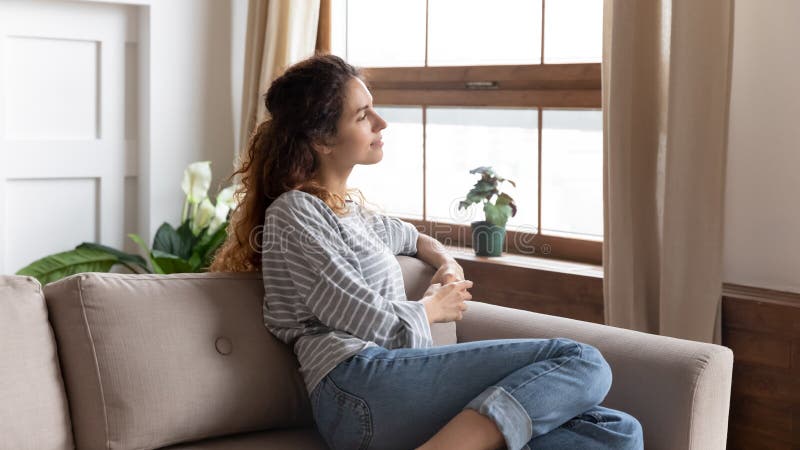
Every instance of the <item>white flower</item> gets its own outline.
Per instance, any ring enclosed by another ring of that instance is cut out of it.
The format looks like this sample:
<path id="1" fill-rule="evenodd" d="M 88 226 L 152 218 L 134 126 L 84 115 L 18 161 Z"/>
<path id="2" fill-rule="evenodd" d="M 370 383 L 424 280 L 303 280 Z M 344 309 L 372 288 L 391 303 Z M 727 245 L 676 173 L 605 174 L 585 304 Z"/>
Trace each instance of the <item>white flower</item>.
<path id="1" fill-rule="evenodd" d="M 234 208 L 235 204 L 234 199 L 234 194 L 237 186 L 232 185 L 219 192 L 217 197 L 216 202 L 217 207 L 222 204 L 226 206 L 230 209 Z"/>
<path id="2" fill-rule="evenodd" d="M 208 188 L 210 188 L 212 175 L 211 172 L 211 161 L 200 161 L 192 163 L 185 169 L 182 184 L 182 188 L 187 197 L 189 203 L 195 204 L 200 202 L 207 197 Z"/>
<path id="3" fill-rule="evenodd" d="M 208 233 L 211 234 L 215 233 L 223 223 L 227 220 L 227 216 L 231 208 L 223 202 L 218 201 L 217 206 L 216 204 L 214 215 L 209 224 L 209 228 Z"/>
<path id="4" fill-rule="evenodd" d="M 204 198 L 200 204 L 196 215 L 192 221 L 192 230 L 195 235 L 199 234 L 202 229 L 208 226 L 215 214 L 215 208 L 208 198 Z"/>

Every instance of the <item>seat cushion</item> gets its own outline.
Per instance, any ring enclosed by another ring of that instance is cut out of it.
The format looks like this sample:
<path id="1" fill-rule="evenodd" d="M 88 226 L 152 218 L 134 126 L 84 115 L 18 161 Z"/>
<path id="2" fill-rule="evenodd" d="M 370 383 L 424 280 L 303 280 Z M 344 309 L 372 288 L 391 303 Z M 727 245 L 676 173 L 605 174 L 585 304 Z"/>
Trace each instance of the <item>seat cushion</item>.
<path id="1" fill-rule="evenodd" d="M 47 285 L 44 290 L 61 357 L 77 448 L 153 448 L 218 436 L 271 429 L 314 426 L 310 406 L 292 349 L 273 337 L 264 326 L 262 316 L 263 285 L 259 274 L 208 273 L 163 275 L 91 273 L 75 275 Z"/>
<path id="2" fill-rule="evenodd" d="M 0 358 L 0 448 L 41 450 L 73 448 L 73 444 L 65 393 L 52 329 L 49 324 L 45 302 L 39 282 L 32 277 L 12 276 L 0 276 Z"/>
<path id="3" fill-rule="evenodd" d="M 164 448 L 171 450 L 329 450 L 324 441 L 315 428 L 304 428 L 302 429 L 282 429 L 229 436 L 176 445 Z"/>

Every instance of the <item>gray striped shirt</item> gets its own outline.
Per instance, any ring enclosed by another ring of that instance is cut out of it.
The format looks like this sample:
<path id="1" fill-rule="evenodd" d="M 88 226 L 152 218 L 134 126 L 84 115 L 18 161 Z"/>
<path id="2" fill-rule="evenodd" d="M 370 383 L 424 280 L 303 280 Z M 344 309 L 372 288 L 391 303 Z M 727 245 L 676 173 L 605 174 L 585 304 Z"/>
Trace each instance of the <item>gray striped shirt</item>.
<path id="1" fill-rule="evenodd" d="M 416 243 L 419 233 L 412 224 L 362 208 L 356 203 L 349 201 L 350 213 L 343 217 L 337 216 L 319 197 L 297 190 L 291 190 L 281 195 L 267 208 L 263 233 L 262 273 L 265 290 L 263 313 L 265 325 L 278 339 L 293 346 L 308 393 L 339 363 L 367 347 L 380 346 L 387 348 L 425 348 L 434 346 L 424 304 L 406 299 L 401 269 L 394 255 L 412 255 L 417 252 Z"/>

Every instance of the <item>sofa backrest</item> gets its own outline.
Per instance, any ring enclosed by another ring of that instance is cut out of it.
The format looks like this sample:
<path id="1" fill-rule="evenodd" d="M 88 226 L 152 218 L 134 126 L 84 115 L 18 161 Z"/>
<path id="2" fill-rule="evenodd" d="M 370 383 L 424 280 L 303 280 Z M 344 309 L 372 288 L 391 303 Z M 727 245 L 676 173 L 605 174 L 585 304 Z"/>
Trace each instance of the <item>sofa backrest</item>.
<path id="1" fill-rule="evenodd" d="M 313 422 L 307 393 L 292 348 L 277 340 L 264 326 L 262 316 L 263 286 L 260 274 L 222 273 L 159 275 L 89 273 L 76 275 L 45 286 L 45 295 L 57 341 L 73 425 L 74 438 L 78 448 L 151 448 L 222 435 L 277 428 L 312 426 Z M 399 257 L 410 298 L 418 300 L 433 275 L 433 269 L 415 258 Z M 435 345 L 456 343 L 455 323 L 435 324 L 432 328 Z"/>
<path id="2" fill-rule="evenodd" d="M 312 423 L 307 397 L 292 350 L 272 336 L 264 326 L 261 314 L 263 287 L 258 274 L 234 274 L 226 273 L 161 275 L 89 273 L 72 276 L 46 286 L 45 295 L 57 341 L 73 425 L 74 438 L 78 448 L 152 448 L 214 436 Z"/>
<path id="3" fill-rule="evenodd" d="M 59 365 L 53 332 L 48 322 L 45 301 L 39 282 L 32 277 L 12 276 L 0 276 L 0 403 L 0 448 L 40 450 L 72 449 L 73 443 L 66 398 Z"/>

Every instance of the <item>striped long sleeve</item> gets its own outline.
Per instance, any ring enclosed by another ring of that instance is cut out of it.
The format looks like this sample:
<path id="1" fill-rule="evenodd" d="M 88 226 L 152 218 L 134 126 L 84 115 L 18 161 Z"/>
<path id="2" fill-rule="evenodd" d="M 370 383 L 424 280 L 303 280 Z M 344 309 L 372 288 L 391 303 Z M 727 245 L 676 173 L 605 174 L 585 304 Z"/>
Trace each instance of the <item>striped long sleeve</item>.
<path id="1" fill-rule="evenodd" d="M 297 193 L 286 197 L 286 204 L 270 208 L 265 223 L 264 235 L 265 239 L 264 261 L 271 261 L 279 273 L 275 274 L 270 267 L 263 267 L 265 282 L 274 275 L 286 274 L 291 281 L 303 309 L 311 313 L 319 323 L 332 330 L 339 330 L 361 339 L 373 342 L 388 349 L 404 347 L 431 347 L 433 343 L 424 304 L 402 298 L 388 299 L 369 284 L 364 274 L 396 269 L 388 264 L 387 253 L 391 251 L 416 253 L 416 237 L 406 225 L 388 223 L 386 238 L 394 245 L 391 249 L 384 245 L 384 252 L 376 251 L 374 258 L 366 259 L 356 254 L 354 247 L 364 246 L 364 242 L 349 242 L 344 223 L 318 198 L 299 191 L 291 191 Z M 268 307 L 271 289 L 266 285 Z M 373 242 L 372 249 L 382 248 Z M 283 262 L 275 266 L 275 260 Z"/>
<path id="2" fill-rule="evenodd" d="M 414 256 L 417 252 L 417 241 L 419 232 L 414 225 L 396 218 L 380 214 L 376 216 L 376 231 L 382 238 L 394 255 L 409 255 Z"/>

